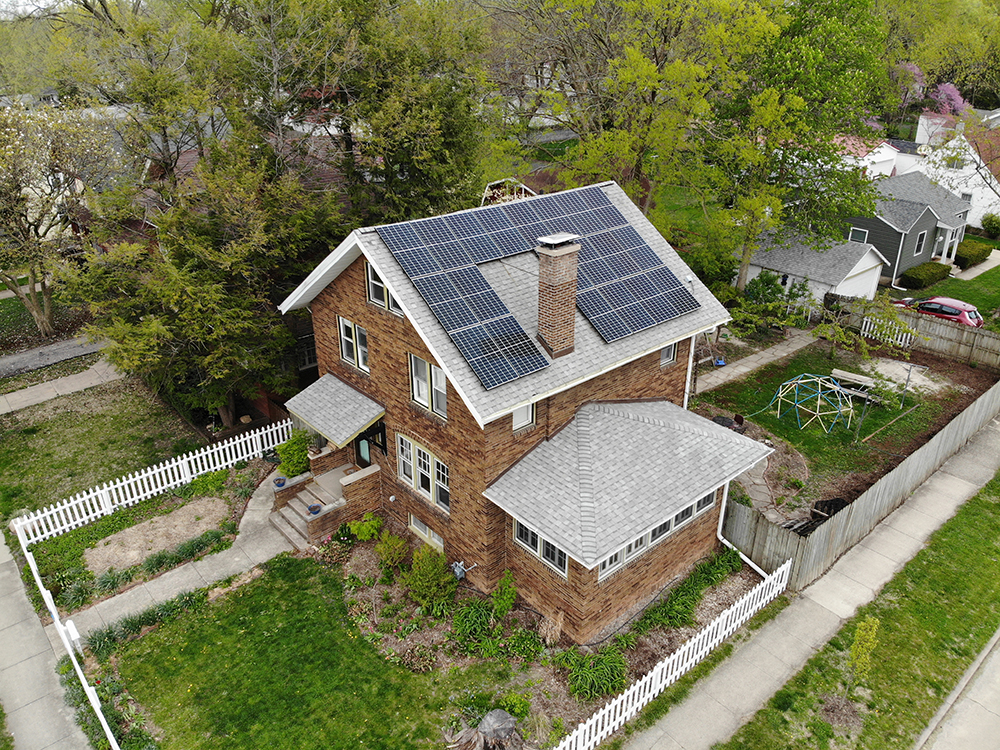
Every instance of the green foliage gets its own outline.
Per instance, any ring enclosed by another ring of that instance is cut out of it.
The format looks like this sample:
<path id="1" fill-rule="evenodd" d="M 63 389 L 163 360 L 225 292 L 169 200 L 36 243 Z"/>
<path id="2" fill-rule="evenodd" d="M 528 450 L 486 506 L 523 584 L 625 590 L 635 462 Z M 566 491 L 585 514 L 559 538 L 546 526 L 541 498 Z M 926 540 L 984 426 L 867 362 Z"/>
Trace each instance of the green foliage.
<path id="1" fill-rule="evenodd" d="M 516 601 L 517 593 L 513 575 L 509 570 L 505 570 L 494 591 L 491 596 L 493 607 L 493 614 L 497 621 L 503 622 L 512 609 Z"/>
<path id="2" fill-rule="evenodd" d="M 200 610 L 207 602 L 207 593 L 203 590 L 185 592 L 165 602 L 155 605 L 140 613 L 126 616 L 114 623 L 105 627 L 92 629 L 86 639 L 86 644 L 95 657 L 104 662 L 125 642 L 137 636 L 144 627 L 155 625 L 174 618 L 185 612 Z"/>
<path id="3" fill-rule="evenodd" d="M 783 287 L 779 275 L 766 269 L 747 283 L 744 295 L 730 306 L 733 318 L 729 325 L 730 329 L 739 336 L 749 336 L 762 334 L 773 328 L 804 325 L 808 320 L 808 311 L 813 302 L 806 282 L 796 282 Z"/>
<path id="4" fill-rule="evenodd" d="M 512 658 L 520 659 L 525 662 L 531 662 L 539 656 L 544 649 L 544 644 L 539 636 L 534 630 L 518 627 L 511 632 L 506 641 L 506 649 Z"/>
<path id="5" fill-rule="evenodd" d="M 281 465 L 278 467 L 278 471 L 288 477 L 294 477 L 309 471 L 310 464 L 308 454 L 308 449 L 310 442 L 310 437 L 307 431 L 296 428 L 288 440 L 275 448 L 281 460 Z"/>
<path id="6" fill-rule="evenodd" d="M 852 674 L 852 682 L 865 683 L 872 669 L 872 654 L 878 643 L 878 630 L 880 622 L 878 618 L 868 615 L 865 619 L 858 623 L 850 650 L 849 664 Z"/>
<path id="7" fill-rule="evenodd" d="M 607 646 L 596 652 L 587 654 L 581 652 L 575 647 L 556 655 L 554 659 L 557 665 L 568 670 L 568 685 L 570 693 L 581 700 L 588 701 L 620 692 L 626 686 L 628 666 L 626 659 L 616 645 Z"/>
<path id="8" fill-rule="evenodd" d="M 495 623 L 493 607 L 489 601 L 477 598 L 471 598 L 462 602 L 456 609 L 453 615 L 452 622 L 453 634 L 468 652 L 475 652 L 479 643 L 486 639 L 497 635 L 499 630 Z"/>
<path id="9" fill-rule="evenodd" d="M 356 537 L 358 541 L 369 541 L 378 538 L 383 522 L 382 518 L 377 516 L 370 512 L 366 512 L 363 516 L 361 520 L 353 521 L 348 524 L 351 533 Z"/>
<path id="10" fill-rule="evenodd" d="M 982 222 L 982 226 L 987 235 L 991 239 L 995 239 L 1000 236 L 1000 216 L 994 213 L 988 213 L 983 216 Z"/>
<path id="11" fill-rule="evenodd" d="M 694 611 L 707 589 L 722 582 L 726 577 L 742 569 L 742 560 L 736 550 L 728 549 L 698 565 L 690 576 L 673 589 L 665 600 L 648 608 L 636 622 L 633 628 L 636 633 L 643 634 L 653 629 L 662 627 L 673 628 L 692 625 Z"/>
<path id="12" fill-rule="evenodd" d="M 412 569 L 401 578 L 410 598 L 420 606 L 423 611 L 437 616 L 446 611 L 453 601 L 458 582 L 448 564 L 445 555 L 426 544 L 421 546 L 414 552 Z"/>
<path id="13" fill-rule="evenodd" d="M 907 270 L 899 277 L 901 285 L 909 289 L 923 289 L 948 277 L 950 273 L 950 266 L 932 261 L 923 263 Z"/>
<path id="14" fill-rule="evenodd" d="M 190 484 L 194 496 L 218 496 L 223 490 L 229 477 L 229 469 L 221 469 L 216 471 L 206 473 L 195 478 Z"/>
<path id="15" fill-rule="evenodd" d="M 871 300 L 859 298 L 844 302 L 836 302 L 822 308 L 820 321 L 813 329 L 813 336 L 831 341 L 830 358 L 838 349 L 857 353 L 864 359 L 869 359 L 874 347 L 884 347 L 898 357 L 908 358 L 908 351 L 897 343 L 901 334 L 916 334 L 899 316 L 900 308 L 893 304 L 888 294 L 882 290 Z M 868 338 L 860 335 L 860 330 L 850 324 L 853 313 L 854 319 L 867 319 L 872 326 Z M 872 344 L 869 338 L 877 343 Z"/>
<path id="16" fill-rule="evenodd" d="M 993 246 L 967 237 L 967 238 L 960 243 L 956 251 L 955 262 L 963 270 L 980 263 L 987 259 L 993 251 Z"/>
<path id="17" fill-rule="evenodd" d="M 396 568 L 403 563 L 409 551 L 409 544 L 402 538 L 385 531 L 375 546 L 374 551 L 379 561 L 380 566 L 384 569 L 391 570 Z"/>
<path id="18" fill-rule="evenodd" d="M 495 703 L 495 707 L 503 710 L 520 720 L 525 719 L 529 714 L 531 707 L 531 697 L 529 693 L 519 693 L 511 691 L 504 693 L 497 697 Z"/>

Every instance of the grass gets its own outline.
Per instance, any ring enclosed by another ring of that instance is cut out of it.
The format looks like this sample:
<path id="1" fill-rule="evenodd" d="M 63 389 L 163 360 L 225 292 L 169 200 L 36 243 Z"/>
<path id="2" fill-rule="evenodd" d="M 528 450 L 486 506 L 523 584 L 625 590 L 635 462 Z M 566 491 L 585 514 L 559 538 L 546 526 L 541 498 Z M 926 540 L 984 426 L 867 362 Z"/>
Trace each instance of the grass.
<path id="1" fill-rule="evenodd" d="M 705 236 L 707 232 L 707 221 L 705 213 L 696 195 L 684 188 L 675 186 L 661 186 L 657 191 L 655 201 L 656 205 L 653 214 L 653 221 L 662 231 L 668 227 L 660 225 L 665 224 L 678 229 L 683 233 L 689 233 L 695 236 Z M 715 206 L 709 205 L 709 211 L 713 210 Z"/>
<path id="2" fill-rule="evenodd" d="M 754 388 L 748 388 L 745 381 L 735 381 L 703 394 L 698 399 L 723 409 L 744 415 L 792 445 L 804 455 L 809 463 L 811 475 L 823 478 L 831 474 L 868 472 L 878 469 L 891 457 L 887 453 L 898 453 L 916 437 L 928 431 L 943 408 L 942 402 L 923 400 L 920 407 L 882 431 L 869 443 L 855 443 L 855 435 L 861 411 L 858 404 L 850 430 L 839 424 L 828 434 L 815 422 L 800 430 L 793 413 L 788 413 L 777 419 L 775 406 L 767 407 L 781 384 L 794 376 L 805 373 L 829 375 L 834 368 L 858 372 L 861 363 L 854 355 L 838 353 L 831 359 L 823 343 L 817 342 L 807 347 L 789 359 L 768 365 L 754 372 Z M 870 435 L 900 415 L 897 403 L 891 408 L 869 408 L 861 428 L 861 438 Z M 917 397 L 911 392 L 907 396 L 907 409 L 917 403 Z"/>
<path id="3" fill-rule="evenodd" d="M 20 509 L 37 509 L 96 485 L 171 457 L 175 447 L 187 449 L 199 437 L 137 379 L 124 379 L 65 396 L 0 417 L 0 519 Z"/>
<path id="4" fill-rule="evenodd" d="M 995 562 L 1000 551 L 1000 478 L 995 477 L 929 540 L 929 544 L 888 583 L 874 601 L 862 609 L 753 719 L 717 750 L 767 750 L 774 748 L 819 748 L 832 746 L 821 737 L 835 730 L 834 748 L 909 749 L 1000 623 L 1000 573 Z M 842 727 L 825 727 L 819 712 L 824 694 L 846 695 L 849 675 L 846 662 L 857 624 L 867 616 L 878 618 L 880 624 L 871 673 L 866 683 L 851 693 L 863 721 L 861 729 L 847 735 Z"/>
<path id="5" fill-rule="evenodd" d="M 925 297 L 934 296 L 945 296 L 955 298 L 976 306 L 986 320 L 986 327 L 990 330 L 1000 332 L 1000 321 L 992 315 L 1000 306 L 1000 265 L 971 279 L 965 280 L 954 278 L 945 279 L 923 290 L 908 291 L 907 296 Z M 1000 247 L 1000 242 L 995 243 Z"/>
<path id="6" fill-rule="evenodd" d="M 144 706 L 154 723 L 164 731 L 163 750 L 247 747 L 294 748 L 419 748 L 440 742 L 440 731 L 449 713 L 449 698 L 495 666 L 468 671 L 452 670 L 445 674 L 415 674 L 387 663 L 350 623 L 343 600 L 339 572 L 311 561 L 280 556 L 266 565 L 266 575 L 194 613 L 164 625 L 119 650 L 118 669 L 132 696 Z"/>
<path id="7" fill-rule="evenodd" d="M 41 336 L 30 314 L 22 303 L 15 297 L 0 299 L 0 354 L 9 353 L 44 344 L 48 341 Z M 85 311 L 62 304 L 57 293 L 53 300 L 54 312 L 54 320 L 57 331 L 70 332 L 79 327 L 85 319 Z"/>
<path id="8" fill-rule="evenodd" d="M 6 716 L 2 706 L 0 706 L 0 750 L 14 750 L 14 744 L 13 739 L 7 730 L 6 723 Z"/>
<path id="9" fill-rule="evenodd" d="M 29 372 L 0 379 L 0 395 L 14 392 L 18 390 L 82 372 L 86 371 L 100 359 L 100 353 L 94 353 L 71 359 Z"/>

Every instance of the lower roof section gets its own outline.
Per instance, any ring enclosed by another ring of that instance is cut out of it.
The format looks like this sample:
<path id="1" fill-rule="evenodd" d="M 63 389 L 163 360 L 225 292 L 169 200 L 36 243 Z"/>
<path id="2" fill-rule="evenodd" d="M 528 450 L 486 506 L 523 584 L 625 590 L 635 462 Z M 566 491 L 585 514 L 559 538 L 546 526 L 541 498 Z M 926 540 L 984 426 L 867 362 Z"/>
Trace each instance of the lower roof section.
<path id="1" fill-rule="evenodd" d="M 539 531 L 589 569 L 634 538 L 674 515 L 678 510 L 730 480 L 766 457 L 773 449 L 666 401 L 643 402 L 586 404 L 579 409 L 574 419 L 555 436 L 537 446 L 491 485 L 483 494 L 504 511 Z"/>
<path id="2" fill-rule="evenodd" d="M 314 429 L 338 447 L 343 447 L 383 416 L 385 412 L 383 407 L 340 379 L 330 374 L 326 374 L 285 403 L 285 408 L 294 416 Z"/>

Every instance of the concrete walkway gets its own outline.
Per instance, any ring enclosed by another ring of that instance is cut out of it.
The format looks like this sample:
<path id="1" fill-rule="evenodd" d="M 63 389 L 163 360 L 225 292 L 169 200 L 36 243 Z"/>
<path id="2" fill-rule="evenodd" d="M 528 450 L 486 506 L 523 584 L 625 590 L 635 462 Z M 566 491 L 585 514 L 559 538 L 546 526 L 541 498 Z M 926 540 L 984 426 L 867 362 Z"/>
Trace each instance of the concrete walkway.
<path id="1" fill-rule="evenodd" d="M 731 657 L 695 686 L 687 700 L 676 706 L 651 729 L 634 736 L 626 746 L 630 750 L 708 750 L 714 743 L 726 741 L 830 639 L 859 607 L 871 601 L 882 587 L 925 545 L 927 538 L 990 480 L 1000 467 L 1000 420 L 996 419 L 980 431 L 907 499 L 905 503 L 835 564 L 832 569 L 793 599 L 792 603 L 775 618 L 738 646 Z M 984 750 L 995 747 L 1000 720 L 996 713 L 1000 692 L 1000 655 L 992 654 L 980 679 L 970 684 L 969 698 L 942 722 L 936 750 Z"/>
<path id="2" fill-rule="evenodd" d="M 732 363 L 719 367 L 708 373 L 697 375 L 696 393 L 701 393 L 715 388 L 727 382 L 738 379 L 766 364 L 779 360 L 807 346 L 816 340 L 810 331 L 791 329 L 787 339 L 775 345 Z"/>
<path id="3" fill-rule="evenodd" d="M 91 342 L 85 337 L 72 338 L 14 354 L 0 356 L 0 377 L 7 377 L 42 368 L 63 361 L 99 351 L 104 344 L 100 342 Z"/>
<path id="4" fill-rule="evenodd" d="M 989 257 L 982 262 L 963 271 L 956 273 L 955 277 L 959 279 L 966 280 L 972 279 L 979 275 L 1000 265 L 1000 250 L 994 249 Z"/>
<path id="5" fill-rule="evenodd" d="M 55 663 L 65 652 L 54 625 L 43 628 L 27 596 L 15 563 L 5 544 L 0 540 L 0 699 L 7 716 L 7 726 L 15 741 L 15 750 L 88 750 L 90 746 L 66 703 L 55 670 Z M 253 494 L 240 525 L 239 535 L 230 549 L 187 564 L 70 617 L 84 636 L 91 629 L 109 624 L 128 614 L 138 613 L 157 603 L 249 569 L 292 547 L 268 521 L 273 493 L 269 477 Z"/>
<path id="6" fill-rule="evenodd" d="M 113 381 L 125 376 L 106 360 L 101 359 L 90 368 L 82 372 L 25 388 L 0 396 L 0 414 L 8 413 L 44 402 L 60 396 L 84 390 L 93 386 Z"/>

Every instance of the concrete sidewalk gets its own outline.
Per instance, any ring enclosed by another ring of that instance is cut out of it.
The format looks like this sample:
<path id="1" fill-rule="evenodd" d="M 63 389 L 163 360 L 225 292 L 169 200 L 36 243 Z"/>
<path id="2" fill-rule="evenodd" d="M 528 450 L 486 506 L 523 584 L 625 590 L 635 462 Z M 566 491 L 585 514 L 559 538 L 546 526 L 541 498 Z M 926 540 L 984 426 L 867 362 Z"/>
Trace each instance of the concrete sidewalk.
<path id="1" fill-rule="evenodd" d="M 630 750 L 708 750 L 714 743 L 726 741 L 819 650 L 862 605 L 871 601 L 880 589 L 923 547 L 929 537 L 992 478 L 1000 466 L 1000 420 L 994 418 L 871 533 L 844 556 L 824 576 L 801 592 L 784 611 L 737 647 L 732 656 L 696 685 L 687 700 L 675 707 L 652 728 L 634 736 L 626 746 Z M 978 744 L 969 744 L 970 735 L 956 744 L 937 746 L 935 750 L 994 748 L 993 733 L 977 735 Z M 995 701 L 1000 689 L 996 671 L 981 693 Z M 963 732 L 965 719 L 957 714 L 942 730 L 942 739 L 947 732 Z M 974 713 L 981 709 L 970 703 L 968 711 Z M 990 708 L 995 721 L 996 702 Z"/>
<path id="2" fill-rule="evenodd" d="M 64 692 L 55 673 L 55 663 L 65 652 L 54 625 L 43 628 L 28 598 L 16 565 L 8 549 L 0 539 L 0 701 L 7 715 L 8 731 L 13 735 L 15 750 L 89 750 L 90 746 L 64 701 Z M 274 496 L 269 476 L 256 490 L 241 521 L 239 534 L 231 549 L 186 564 L 168 573 L 71 616 L 84 638 L 90 629 L 111 623 L 126 615 L 140 612 L 154 604 L 241 572 L 293 548 L 267 520 Z"/>
<path id="3" fill-rule="evenodd" d="M 42 368 L 63 361 L 99 351 L 104 346 L 104 342 L 90 342 L 87 337 L 82 336 L 71 339 L 56 342 L 13 354 L 0 356 L 0 377 L 7 377 Z"/>
<path id="4" fill-rule="evenodd" d="M 86 371 L 25 388 L 0 396 L 0 414 L 8 413 L 44 402 L 60 396 L 84 390 L 93 386 L 114 381 L 125 376 L 103 358 Z"/>
<path id="5" fill-rule="evenodd" d="M 715 369 L 709 373 L 697 375 L 696 393 L 701 393 L 715 388 L 727 382 L 738 379 L 766 364 L 779 360 L 807 346 L 816 340 L 810 331 L 795 329 L 791 329 L 787 338 L 782 342 L 744 358 Z"/>

